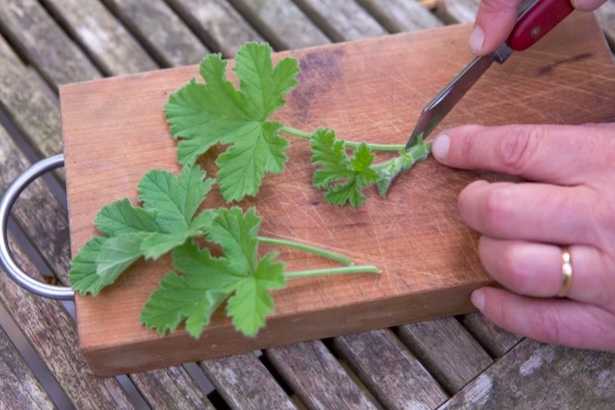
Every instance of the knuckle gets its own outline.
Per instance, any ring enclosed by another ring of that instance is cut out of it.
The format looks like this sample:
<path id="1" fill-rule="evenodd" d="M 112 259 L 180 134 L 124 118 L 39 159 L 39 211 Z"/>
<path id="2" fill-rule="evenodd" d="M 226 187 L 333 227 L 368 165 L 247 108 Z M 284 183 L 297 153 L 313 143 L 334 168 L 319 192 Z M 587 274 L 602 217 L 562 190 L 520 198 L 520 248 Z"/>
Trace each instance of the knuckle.
<path id="1" fill-rule="evenodd" d="M 526 275 L 524 270 L 520 268 L 518 255 L 514 248 L 509 248 L 502 253 L 500 262 L 501 264 L 502 284 L 507 287 L 516 292 L 525 293 L 531 285 L 530 280 L 532 279 L 527 275 Z"/>
<path id="2" fill-rule="evenodd" d="M 511 217 L 511 213 L 510 204 L 513 203 L 511 189 L 506 186 L 500 186 L 496 189 L 493 189 L 485 194 L 482 217 L 485 229 L 489 232 L 501 232 L 505 230 Z"/>
<path id="3" fill-rule="evenodd" d="M 496 160 L 506 167 L 508 173 L 515 175 L 521 175 L 526 171 L 529 165 L 541 139 L 539 135 L 539 128 L 535 127 L 530 128 L 526 127 L 517 128 L 498 141 L 495 148 L 495 152 Z"/>

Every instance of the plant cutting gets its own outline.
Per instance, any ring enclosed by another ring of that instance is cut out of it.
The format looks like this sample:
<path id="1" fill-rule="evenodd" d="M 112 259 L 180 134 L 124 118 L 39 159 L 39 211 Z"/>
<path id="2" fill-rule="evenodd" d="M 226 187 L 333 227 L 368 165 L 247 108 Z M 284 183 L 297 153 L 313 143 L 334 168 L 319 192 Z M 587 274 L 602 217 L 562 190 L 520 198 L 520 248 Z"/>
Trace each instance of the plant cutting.
<path id="1" fill-rule="evenodd" d="M 203 202 L 216 181 L 224 198 L 228 203 L 257 195 L 266 173 L 280 173 L 289 159 L 285 153 L 290 143 L 280 133 L 309 140 L 315 171 L 313 181 L 316 188 L 325 190 L 325 198 L 329 204 L 359 206 L 366 200 L 364 189 L 374 184 L 383 197 L 396 177 L 429 155 L 430 144 L 422 141 L 407 151 L 400 145 L 386 145 L 338 140 L 333 129 L 319 128 L 312 133 L 293 128 L 269 118 L 285 104 L 284 96 L 297 85 L 298 64 L 294 58 L 284 58 L 273 67 L 270 47 L 265 44 L 247 43 L 238 52 L 233 69 L 239 81 L 238 90 L 226 77 L 227 63 L 216 54 L 205 57 L 198 70 L 206 83 L 200 83 L 193 79 L 170 96 L 164 109 L 172 137 L 178 140 L 177 157 L 182 167 L 179 176 L 165 170 L 152 170 L 143 177 L 137 187 L 139 205 L 134 205 L 127 199 L 118 200 L 102 208 L 94 223 L 102 235 L 90 239 L 73 259 L 70 274 L 72 287 L 81 294 L 97 295 L 105 287 L 113 284 L 122 273 L 138 259 L 155 260 L 171 252 L 174 271 L 167 274 L 145 304 L 141 313 L 141 323 L 161 334 L 175 331 L 182 322 L 189 334 L 199 338 L 215 310 L 226 300 L 226 311 L 237 331 L 252 337 L 265 325 L 265 317 L 275 309 L 269 290 L 285 288 L 287 279 L 324 275 L 354 273 L 377 273 L 379 268 L 371 265 L 356 266 L 345 256 L 298 242 L 258 236 L 261 219 L 255 209 L 226 208 L 202 209 Z M 276 253 L 259 254 L 259 244 L 285 246 L 316 254 L 337 261 L 344 267 L 288 272 Z M 227 146 L 217 159 L 217 180 L 207 177 L 196 161 L 215 145 Z M 375 163 L 376 151 L 396 151 L 399 155 L 381 163 Z M 222 255 L 212 255 L 211 244 L 221 248 Z"/>

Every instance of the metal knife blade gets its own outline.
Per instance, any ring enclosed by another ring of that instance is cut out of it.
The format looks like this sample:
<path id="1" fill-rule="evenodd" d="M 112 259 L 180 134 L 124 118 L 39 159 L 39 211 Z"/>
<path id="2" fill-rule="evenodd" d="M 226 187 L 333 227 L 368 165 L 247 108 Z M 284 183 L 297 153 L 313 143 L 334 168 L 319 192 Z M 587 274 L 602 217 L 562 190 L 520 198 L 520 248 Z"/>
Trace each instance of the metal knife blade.
<path id="1" fill-rule="evenodd" d="M 489 55 L 474 58 L 451 82 L 431 100 L 423 110 L 415 127 L 405 147 L 406 150 L 416 144 L 419 138 L 425 139 L 439 124 L 442 120 L 451 110 L 492 64 L 494 62 L 503 63 L 512 54 L 513 50 L 505 43 Z"/>

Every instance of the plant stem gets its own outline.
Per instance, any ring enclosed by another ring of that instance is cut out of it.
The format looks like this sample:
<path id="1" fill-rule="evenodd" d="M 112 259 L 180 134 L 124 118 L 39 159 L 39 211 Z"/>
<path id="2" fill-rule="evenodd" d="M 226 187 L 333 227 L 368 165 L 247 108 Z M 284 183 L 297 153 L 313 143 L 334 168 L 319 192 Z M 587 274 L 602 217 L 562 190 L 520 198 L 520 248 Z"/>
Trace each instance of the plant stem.
<path id="1" fill-rule="evenodd" d="M 330 251 L 320 248 L 292 241 L 285 240 L 266 237 L 258 236 L 257 238 L 260 243 L 270 244 L 271 245 L 284 246 L 304 251 L 318 255 L 341 263 L 347 266 L 352 266 L 354 264 L 351 259 L 341 254 Z"/>
<path id="2" fill-rule="evenodd" d="M 379 269 L 373 265 L 361 265 L 357 266 L 351 266 L 347 267 L 331 268 L 308 270 L 289 272 L 285 273 L 285 278 L 299 278 L 319 276 L 326 275 L 345 274 L 354 273 L 380 273 Z"/>
<path id="3" fill-rule="evenodd" d="M 373 150 L 380 151 L 391 151 L 398 152 L 403 149 L 404 149 L 405 145 L 393 144 L 383 144 L 365 143 L 367 147 Z M 305 131 L 286 126 L 283 126 L 280 131 L 293 135 L 300 138 L 307 139 L 311 139 L 312 134 Z M 344 146 L 350 148 L 356 148 L 363 143 L 358 142 L 354 142 L 345 140 L 338 140 L 343 142 Z"/>

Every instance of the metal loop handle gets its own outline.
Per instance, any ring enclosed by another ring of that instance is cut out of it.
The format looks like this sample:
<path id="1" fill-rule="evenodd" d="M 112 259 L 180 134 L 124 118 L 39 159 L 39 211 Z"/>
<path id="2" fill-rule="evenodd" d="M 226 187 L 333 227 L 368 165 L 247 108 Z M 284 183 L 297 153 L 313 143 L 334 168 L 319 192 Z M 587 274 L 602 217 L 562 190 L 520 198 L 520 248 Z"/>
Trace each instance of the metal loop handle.
<path id="1" fill-rule="evenodd" d="M 33 181 L 40 176 L 49 171 L 60 167 L 64 165 L 64 156 L 61 154 L 42 160 L 34 164 L 17 178 L 8 188 L 0 201 L 0 230 L 1 234 L 0 243 L 0 262 L 10 277 L 18 284 L 25 289 L 38 295 L 54 299 L 69 300 L 74 299 L 74 291 L 69 287 L 61 287 L 49 285 L 35 280 L 24 272 L 15 262 L 10 252 L 8 244 L 8 221 L 11 209 L 14 203 L 23 190 Z"/>

